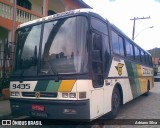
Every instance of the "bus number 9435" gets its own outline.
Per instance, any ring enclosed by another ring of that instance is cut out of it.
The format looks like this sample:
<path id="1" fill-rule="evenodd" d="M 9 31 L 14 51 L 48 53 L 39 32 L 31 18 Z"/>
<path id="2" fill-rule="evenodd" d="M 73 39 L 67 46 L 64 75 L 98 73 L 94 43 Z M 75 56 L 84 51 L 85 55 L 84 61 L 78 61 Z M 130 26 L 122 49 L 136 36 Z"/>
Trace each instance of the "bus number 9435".
<path id="1" fill-rule="evenodd" d="M 30 89 L 30 84 L 13 84 L 12 87 L 12 89 Z"/>

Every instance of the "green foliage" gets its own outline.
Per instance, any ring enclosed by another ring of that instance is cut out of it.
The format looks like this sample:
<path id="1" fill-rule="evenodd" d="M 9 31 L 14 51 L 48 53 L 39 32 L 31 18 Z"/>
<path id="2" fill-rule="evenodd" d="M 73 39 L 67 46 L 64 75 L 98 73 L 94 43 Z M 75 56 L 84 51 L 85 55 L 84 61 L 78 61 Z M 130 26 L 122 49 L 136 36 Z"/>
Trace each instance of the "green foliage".
<path id="1" fill-rule="evenodd" d="M 7 88 L 9 88 L 10 80 L 10 78 L 0 78 L 0 94 L 2 91 L 2 89 Z"/>
<path id="2" fill-rule="evenodd" d="M 5 88 L 9 88 L 10 81 L 9 77 L 8 79 L 4 78 L 6 79 L 3 79 L 2 83 L 2 87 Z"/>

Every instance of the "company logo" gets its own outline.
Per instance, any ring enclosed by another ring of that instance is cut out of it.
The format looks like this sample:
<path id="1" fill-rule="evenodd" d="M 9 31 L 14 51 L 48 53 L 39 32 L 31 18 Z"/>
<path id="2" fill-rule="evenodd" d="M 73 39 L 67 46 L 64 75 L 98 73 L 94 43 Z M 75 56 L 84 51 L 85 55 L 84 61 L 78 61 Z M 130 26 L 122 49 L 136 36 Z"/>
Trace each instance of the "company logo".
<path id="1" fill-rule="evenodd" d="M 40 98 L 40 92 L 35 92 L 35 96 L 36 98 Z"/>
<path id="2" fill-rule="evenodd" d="M 117 69 L 119 75 L 121 76 L 122 74 L 122 69 L 124 65 L 125 64 L 120 63 L 119 62 L 117 66 L 114 67 Z"/>

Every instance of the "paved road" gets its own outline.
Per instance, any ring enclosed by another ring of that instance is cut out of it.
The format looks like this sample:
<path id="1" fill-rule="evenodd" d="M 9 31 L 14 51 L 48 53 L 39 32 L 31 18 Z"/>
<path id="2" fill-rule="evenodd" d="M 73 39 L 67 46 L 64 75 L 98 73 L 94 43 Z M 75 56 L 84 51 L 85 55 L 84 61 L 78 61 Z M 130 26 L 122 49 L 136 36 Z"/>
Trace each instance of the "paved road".
<path id="1" fill-rule="evenodd" d="M 121 109 L 116 119 L 160 119 L 160 83 L 158 84 L 159 83 L 155 84 L 154 88 L 150 90 L 149 96 L 141 96 L 134 100 L 124 105 Z"/>
<path id="2" fill-rule="evenodd" d="M 122 106 L 118 115 L 116 119 L 152 119 L 159 119 L 160 121 L 160 82 L 158 85 L 158 82 L 150 92 L 149 96 L 141 96 L 130 102 Z M 120 125 L 122 126 L 118 125 L 92 125 L 92 128 L 147 128 L 145 127 L 154 128 L 160 128 L 160 125 L 140 125 L 126 125 L 128 126 Z M 57 127 L 61 128 L 65 127 L 69 128 L 72 127 L 81 128 L 91 127 L 87 125 L 86 126 L 82 126 L 78 125 L 79 126 L 53 126 L 51 127 L 57 128 Z M 9 115 L 10 111 L 9 107 L 5 107 L 0 106 L 0 113 L 6 113 L 6 111 Z M 7 106 L 9 105 L 9 102 L 7 101 L 3 101 L 3 105 L 4 104 Z M 52 126 L 50 126 L 43 126 L 43 128 L 48 128 Z M 13 126 L 12 127 L 16 128 L 20 128 L 22 127 Z M 26 126 L 23 127 L 26 128 Z M 0 116 L 1 118 L 1 114 Z M 2 101 L 1 102 L 2 104 Z M 1 128 L 1 125 L 0 127 Z"/>
<path id="3" fill-rule="evenodd" d="M 9 115 L 11 112 L 10 108 L 10 104 L 8 100 L 3 100 L 5 101 L 0 101 L 0 119 L 4 116 Z"/>

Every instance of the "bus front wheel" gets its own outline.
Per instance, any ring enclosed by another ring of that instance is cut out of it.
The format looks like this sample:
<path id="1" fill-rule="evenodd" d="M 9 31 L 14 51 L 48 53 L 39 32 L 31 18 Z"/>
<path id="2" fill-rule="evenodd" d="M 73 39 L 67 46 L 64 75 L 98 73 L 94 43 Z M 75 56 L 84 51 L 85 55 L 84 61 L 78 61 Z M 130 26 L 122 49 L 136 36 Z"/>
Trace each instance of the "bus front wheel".
<path id="1" fill-rule="evenodd" d="M 116 117 L 118 113 L 120 106 L 120 101 L 121 103 L 120 99 L 121 101 L 120 97 L 120 93 L 118 88 L 116 87 L 115 87 L 112 94 L 112 102 L 111 100 L 112 109 L 109 115 L 110 118 L 112 119 Z"/>

